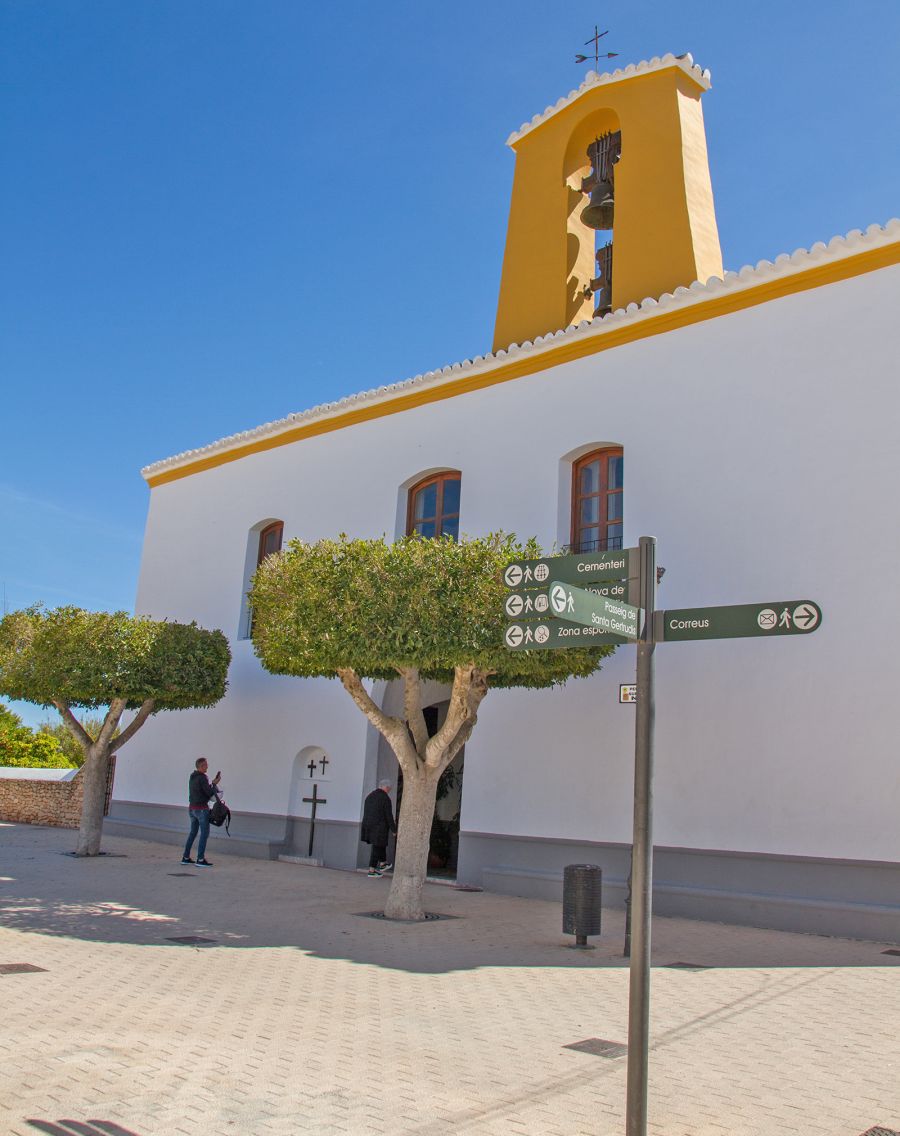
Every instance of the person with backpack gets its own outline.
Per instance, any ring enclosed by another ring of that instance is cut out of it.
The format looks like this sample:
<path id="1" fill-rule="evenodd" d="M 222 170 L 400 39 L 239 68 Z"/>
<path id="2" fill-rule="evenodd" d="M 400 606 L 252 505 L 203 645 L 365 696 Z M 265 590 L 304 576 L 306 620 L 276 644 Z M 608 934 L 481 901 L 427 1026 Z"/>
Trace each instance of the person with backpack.
<path id="1" fill-rule="evenodd" d="M 217 796 L 216 788 L 221 778 L 220 770 L 211 781 L 207 778 L 208 763 L 206 758 L 201 757 L 196 760 L 194 770 L 189 777 L 189 800 L 190 830 L 181 861 L 184 865 L 195 864 L 190 855 L 195 838 L 199 835 L 197 866 L 208 867 L 214 866 L 204 857 L 209 834 L 210 820 L 209 801 Z"/>

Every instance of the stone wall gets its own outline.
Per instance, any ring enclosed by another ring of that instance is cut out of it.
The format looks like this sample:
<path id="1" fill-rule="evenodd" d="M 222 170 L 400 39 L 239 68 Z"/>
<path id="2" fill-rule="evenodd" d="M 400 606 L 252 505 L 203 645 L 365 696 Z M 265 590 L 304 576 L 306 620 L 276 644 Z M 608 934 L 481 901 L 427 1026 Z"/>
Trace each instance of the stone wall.
<path id="1" fill-rule="evenodd" d="M 83 795 L 82 769 L 69 780 L 46 780 L 33 777 L 0 777 L 0 820 L 10 822 L 52 826 L 76 829 L 80 823 Z M 115 771 L 115 756 L 111 760 L 104 815 L 108 814 Z"/>

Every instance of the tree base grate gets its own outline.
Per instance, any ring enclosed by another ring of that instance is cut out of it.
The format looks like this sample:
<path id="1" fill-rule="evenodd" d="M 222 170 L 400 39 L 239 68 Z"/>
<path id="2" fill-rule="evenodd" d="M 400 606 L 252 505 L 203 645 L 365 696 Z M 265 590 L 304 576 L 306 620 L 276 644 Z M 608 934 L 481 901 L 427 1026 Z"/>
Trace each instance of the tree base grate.
<path id="1" fill-rule="evenodd" d="M 459 918 L 459 916 L 440 913 L 426 912 L 424 921 L 387 918 L 382 910 L 376 911 L 354 913 L 359 917 L 374 919 L 389 923 L 412 926 L 422 925 L 422 923 L 431 923 L 439 921 L 450 920 Z"/>
<path id="2" fill-rule="evenodd" d="M 196 873 L 182 872 L 168 872 L 167 875 L 174 878 L 196 878 Z"/>
<path id="3" fill-rule="evenodd" d="M 89 860 L 100 857 L 111 858 L 128 858 L 128 854 L 102 851 L 98 852 L 95 856 L 79 856 L 75 851 L 59 851 L 58 854 L 69 857 L 78 859 Z"/>
<path id="4" fill-rule="evenodd" d="M 675 969 L 693 971 L 701 971 L 710 969 L 709 965 L 679 961 L 669 964 L 665 964 L 665 969 Z"/>
<path id="5" fill-rule="evenodd" d="M 882 951 L 881 953 L 885 955 L 894 956 L 900 956 L 900 949 L 895 948 L 891 948 Z"/>
<path id="6" fill-rule="evenodd" d="M 596 1056 L 612 1059 L 627 1055 L 627 1046 L 607 1039 L 590 1038 L 580 1042 L 568 1044 L 564 1048 L 586 1053 Z"/>
<path id="7" fill-rule="evenodd" d="M 197 936 L 180 936 L 178 937 L 167 937 L 165 941 L 186 945 L 192 945 L 213 944 L 218 942 L 218 940 Z"/>
<path id="8" fill-rule="evenodd" d="M 47 973 L 46 968 L 42 968 L 32 964 L 24 963 L 10 963 L 6 964 L 0 964 L 0 974 L 4 975 L 28 973 Z"/>
<path id="9" fill-rule="evenodd" d="M 861 1134 L 861 1136 L 900 1136 L 900 1132 L 882 1127 L 876 1126 Z"/>

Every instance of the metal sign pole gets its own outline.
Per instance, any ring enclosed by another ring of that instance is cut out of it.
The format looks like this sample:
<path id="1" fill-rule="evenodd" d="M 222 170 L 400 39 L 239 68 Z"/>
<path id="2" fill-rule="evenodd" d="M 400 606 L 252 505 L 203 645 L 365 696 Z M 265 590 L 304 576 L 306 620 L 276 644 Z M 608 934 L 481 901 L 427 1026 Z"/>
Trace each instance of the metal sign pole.
<path id="1" fill-rule="evenodd" d="M 639 605 L 644 611 L 644 627 L 637 646 L 637 680 L 631 915 L 631 941 L 629 1005 L 626 1136 L 646 1136 L 647 1127 L 652 881 L 652 796 L 654 705 L 654 616 L 657 586 L 655 537 L 641 537 L 639 541 Z"/>

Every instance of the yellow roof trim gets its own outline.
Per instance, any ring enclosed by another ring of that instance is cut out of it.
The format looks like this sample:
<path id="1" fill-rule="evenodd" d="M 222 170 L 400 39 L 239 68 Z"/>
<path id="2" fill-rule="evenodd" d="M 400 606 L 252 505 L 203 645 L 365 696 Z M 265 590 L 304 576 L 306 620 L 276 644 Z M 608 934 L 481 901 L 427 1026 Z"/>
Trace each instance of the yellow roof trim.
<path id="1" fill-rule="evenodd" d="M 661 306 L 643 319 L 605 330 L 604 334 L 567 338 L 550 348 L 528 352 L 487 370 L 371 403 L 248 441 L 145 476 L 151 489 L 271 449 L 489 387 L 630 343 L 763 304 L 769 301 L 841 281 L 900 263 L 900 243 L 895 242 L 815 266 L 735 291 L 713 292 L 698 302 L 671 307 Z"/>

